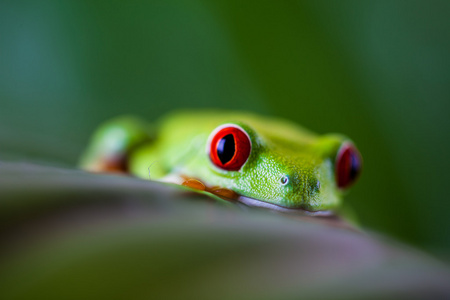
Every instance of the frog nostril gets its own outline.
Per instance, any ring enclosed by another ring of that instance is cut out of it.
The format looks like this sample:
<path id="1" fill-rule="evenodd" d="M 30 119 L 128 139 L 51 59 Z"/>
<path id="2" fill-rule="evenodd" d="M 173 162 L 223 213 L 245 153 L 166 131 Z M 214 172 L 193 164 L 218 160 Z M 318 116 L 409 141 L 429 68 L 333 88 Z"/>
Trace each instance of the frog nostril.
<path id="1" fill-rule="evenodd" d="M 283 175 L 280 180 L 281 184 L 283 185 L 287 185 L 289 182 L 289 176 L 287 175 Z"/>
<path id="2" fill-rule="evenodd" d="M 315 189 L 317 192 L 320 191 L 321 185 L 320 181 L 318 179 L 315 186 Z"/>

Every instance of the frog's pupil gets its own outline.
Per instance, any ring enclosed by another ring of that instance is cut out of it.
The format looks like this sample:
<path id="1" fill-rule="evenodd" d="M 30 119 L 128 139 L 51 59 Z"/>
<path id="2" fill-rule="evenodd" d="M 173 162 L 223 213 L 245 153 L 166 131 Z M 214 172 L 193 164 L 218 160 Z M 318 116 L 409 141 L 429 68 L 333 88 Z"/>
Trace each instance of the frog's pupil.
<path id="1" fill-rule="evenodd" d="M 221 139 L 220 140 L 217 145 L 217 154 L 222 164 L 225 164 L 230 161 L 233 157 L 235 153 L 235 140 L 233 135 L 232 134 L 228 134 Z"/>
<path id="2" fill-rule="evenodd" d="M 356 154 L 352 152 L 350 155 L 351 162 L 350 165 L 349 176 L 351 181 L 353 181 L 359 174 L 359 172 L 361 168 L 359 159 Z"/>

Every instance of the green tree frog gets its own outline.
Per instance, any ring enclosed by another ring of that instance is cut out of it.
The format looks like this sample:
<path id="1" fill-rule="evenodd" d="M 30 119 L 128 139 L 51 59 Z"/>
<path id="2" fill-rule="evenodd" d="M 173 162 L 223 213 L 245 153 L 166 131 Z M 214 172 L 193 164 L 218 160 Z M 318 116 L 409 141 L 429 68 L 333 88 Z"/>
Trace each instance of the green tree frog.
<path id="1" fill-rule="evenodd" d="M 251 206 L 260 206 L 283 211 L 300 211 L 308 215 L 328 215 L 339 207 L 344 193 L 356 180 L 361 170 L 362 158 L 352 141 L 340 134 L 329 134 L 320 136 L 289 121 L 242 112 L 212 111 L 178 111 L 168 115 L 152 126 L 136 118 L 127 116 L 114 119 L 102 125 L 94 134 L 90 145 L 82 157 L 81 162 L 82 168 L 92 171 L 115 171 L 126 172 L 142 178 L 185 185 L 214 193 L 225 198 L 232 199 Z"/>

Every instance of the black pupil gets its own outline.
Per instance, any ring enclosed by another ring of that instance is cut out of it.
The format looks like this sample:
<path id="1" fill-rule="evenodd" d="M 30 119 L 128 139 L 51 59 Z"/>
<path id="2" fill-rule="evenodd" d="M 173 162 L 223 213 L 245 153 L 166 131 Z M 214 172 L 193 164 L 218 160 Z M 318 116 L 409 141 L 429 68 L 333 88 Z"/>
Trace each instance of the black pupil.
<path id="1" fill-rule="evenodd" d="M 217 153 L 219 158 L 223 165 L 230 161 L 233 157 L 235 153 L 235 142 L 233 134 L 229 134 L 225 136 L 218 142 L 217 149 Z"/>
<path id="2" fill-rule="evenodd" d="M 358 157 L 355 153 L 351 152 L 350 159 L 351 157 L 351 163 L 349 175 L 350 176 L 350 180 L 353 181 L 359 174 L 360 168 L 361 170 L 360 162 Z"/>

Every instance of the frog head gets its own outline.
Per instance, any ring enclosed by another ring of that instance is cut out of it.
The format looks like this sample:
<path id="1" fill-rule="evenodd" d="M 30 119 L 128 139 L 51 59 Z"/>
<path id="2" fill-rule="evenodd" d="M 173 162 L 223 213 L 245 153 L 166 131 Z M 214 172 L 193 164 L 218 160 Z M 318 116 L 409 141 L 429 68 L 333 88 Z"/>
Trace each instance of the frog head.
<path id="1" fill-rule="evenodd" d="M 330 211 L 339 206 L 342 197 L 345 192 L 356 180 L 361 170 L 362 158 L 352 141 L 342 135 L 333 134 L 318 136 L 311 133 L 297 130 L 289 125 L 276 123 L 270 124 L 250 124 L 242 122 L 230 122 L 218 126 L 211 133 L 206 144 L 206 153 L 209 158 L 210 178 L 218 185 L 230 187 L 234 191 L 241 195 L 240 200 L 247 204 L 285 210 L 297 209 L 313 213 Z"/>

